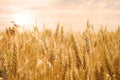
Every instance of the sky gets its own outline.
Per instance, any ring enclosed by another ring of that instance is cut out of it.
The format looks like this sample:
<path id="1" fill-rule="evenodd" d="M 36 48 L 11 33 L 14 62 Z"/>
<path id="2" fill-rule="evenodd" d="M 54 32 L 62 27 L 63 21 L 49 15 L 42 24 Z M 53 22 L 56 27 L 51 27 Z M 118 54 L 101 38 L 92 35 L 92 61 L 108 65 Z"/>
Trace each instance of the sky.
<path id="1" fill-rule="evenodd" d="M 26 12 L 31 15 L 32 15 L 32 18 L 36 25 L 37 25 L 40 27 L 42 27 L 42 25 L 45 25 L 46 27 L 54 29 L 58 23 L 59 23 L 65 27 L 67 29 L 71 28 L 74 30 L 78 30 L 82 31 L 86 26 L 87 20 L 89 20 L 90 24 L 92 24 L 95 30 L 99 29 L 101 25 L 105 26 L 106 27 L 110 30 L 112 30 L 117 29 L 117 28 L 120 24 L 120 0 L 0 0 L 0 25 L 1 29 L 3 29 L 10 24 L 13 18 L 13 15 L 24 12 Z"/>

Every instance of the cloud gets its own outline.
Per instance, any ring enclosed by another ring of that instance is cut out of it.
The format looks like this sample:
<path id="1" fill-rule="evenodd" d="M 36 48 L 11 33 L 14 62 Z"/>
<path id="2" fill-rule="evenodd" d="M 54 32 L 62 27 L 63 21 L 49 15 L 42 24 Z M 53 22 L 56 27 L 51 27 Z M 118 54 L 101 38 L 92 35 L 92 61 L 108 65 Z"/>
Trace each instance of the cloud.
<path id="1" fill-rule="evenodd" d="M 46 0 L 48 1 L 44 0 L 33 0 L 35 1 L 31 0 L 0 0 L 0 6 L 1 4 L 0 8 L 2 7 L 6 7 L 4 8 L 9 9 L 8 7 L 14 6 L 15 7 L 27 8 L 32 9 L 44 9 L 44 10 L 49 8 L 50 9 L 64 9 L 62 10 L 67 9 L 73 9 L 90 11 L 94 11 L 97 10 L 95 11 L 109 10 L 113 10 L 117 11 L 115 10 L 120 10 L 120 6 L 119 3 L 120 5 L 120 0 L 88 0 L 90 1 L 86 0 Z"/>
<path id="2" fill-rule="evenodd" d="M 78 0 L 59 0 L 58 3 L 58 4 L 66 6 L 71 5 L 76 5 L 80 3 L 82 1 Z"/>
<path id="3" fill-rule="evenodd" d="M 75 25 L 86 24 L 86 20 L 88 19 L 94 24 L 101 24 L 101 23 L 113 25 L 114 23 L 114 25 L 119 23 L 120 18 L 119 13 L 120 15 L 120 0 L 0 0 L 0 9 L 1 15 L 0 17 L 4 15 L 4 16 L 9 14 L 13 14 L 17 12 L 28 10 L 32 11 L 31 12 L 31 13 L 35 13 L 42 19 L 44 23 L 45 21 L 48 22 L 52 23 L 52 19 L 54 23 L 60 20 L 62 22 L 70 24 L 71 22 L 71 25 L 75 26 Z"/>
<path id="4" fill-rule="evenodd" d="M 101 11 L 112 10 L 110 11 L 114 10 L 117 11 L 115 10 L 120 10 L 120 6 L 119 3 L 120 5 L 120 0 L 88 0 L 90 1 L 86 0 L 58 0 L 55 7 L 58 8 L 56 7 L 60 8 L 59 7 L 64 9 L 68 8 L 66 9 L 70 9 L 73 8 L 78 10 L 82 10 L 86 11 L 84 10 L 91 11 Z"/>

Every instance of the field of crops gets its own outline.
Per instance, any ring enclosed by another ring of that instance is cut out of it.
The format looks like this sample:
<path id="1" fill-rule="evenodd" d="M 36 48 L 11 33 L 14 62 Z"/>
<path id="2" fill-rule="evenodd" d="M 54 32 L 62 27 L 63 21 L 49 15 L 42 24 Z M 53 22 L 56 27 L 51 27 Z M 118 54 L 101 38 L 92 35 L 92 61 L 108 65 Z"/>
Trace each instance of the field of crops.
<path id="1" fill-rule="evenodd" d="M 0 32 L 0 74 L 1 80 L 53 80 L 120 80 L 120 27 L 115 31 L 114 32 L 110 31 L 108 31 L 103 27 L 101 27 L 99 31 L 97 33 L 93 30 L 91 25 L 87 23 L 87 29 L 81 33 L 82 32 L 78 32 L 70 31 L 66 32 L 63 27 L 59 25 L 57 26 L 55 31 L 49 30 L 50 29 L 45 29 L 42 31 L 40 30 L 36 27 L 33 28 L 33 31 L 26 30 L 22 32 L 19 33 L 18 29 L 10 28 Z"/>

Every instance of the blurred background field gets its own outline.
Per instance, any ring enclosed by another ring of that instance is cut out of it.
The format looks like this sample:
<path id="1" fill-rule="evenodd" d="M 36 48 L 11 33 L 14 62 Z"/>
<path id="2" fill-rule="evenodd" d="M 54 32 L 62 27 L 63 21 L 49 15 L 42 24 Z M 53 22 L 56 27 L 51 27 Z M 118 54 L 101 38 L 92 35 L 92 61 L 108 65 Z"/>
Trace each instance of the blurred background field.
<path id="1" fill-rule="evenodd" d="M 33 27 L 33 29 L 31 30 L 24 30 L 20 33 L 17 24 L 12 27 L 0 32 L 0 75 L 3 79 L 4 80 L 120 80 L 120 27 L 118 27 L 118 29 L 114 31 L 108 31 L 105 27 L 101 27 L 98 32 L 95 32 L 93 27 L 88 22 L 87 25 L 86 29 L 82 32 L 78 32 L 72 31 L 72 29 L 69 31 L 65 31 L 63 26 L 62 25 L 58 24 L 55 31 L 53 31 L 50 29 L 44 28 L 43 30 L 39 30 L 37 27 Z"/>

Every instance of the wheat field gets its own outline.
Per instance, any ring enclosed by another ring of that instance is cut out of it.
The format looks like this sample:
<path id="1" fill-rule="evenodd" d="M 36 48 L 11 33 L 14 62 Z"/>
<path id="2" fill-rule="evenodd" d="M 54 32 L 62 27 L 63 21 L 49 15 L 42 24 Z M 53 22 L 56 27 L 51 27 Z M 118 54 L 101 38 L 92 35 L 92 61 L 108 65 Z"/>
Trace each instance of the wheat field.
<path id="1" fill-rule="evenodd" d="M 62 26 L 58 25 L 57 26 L 55 31 L 49 30 L 50 29 L 45 29 L 41 31 L 36 27 L 34 27 L 32 31 L 26 30 L 25 30 L 21 33 L 13 26 L 12 28 L 8 28 L 4 31 L 0 31 L 0 80 L 120 80 L 120 27 L 115 31 L 108 31 L 103 27 L 101 27 L 99 31 L 97 33 L 93 30 L 91 25 L 87 23 L 87 29 L 83 32 L 82 33 L 71 31 L 66 32 Z"/>

